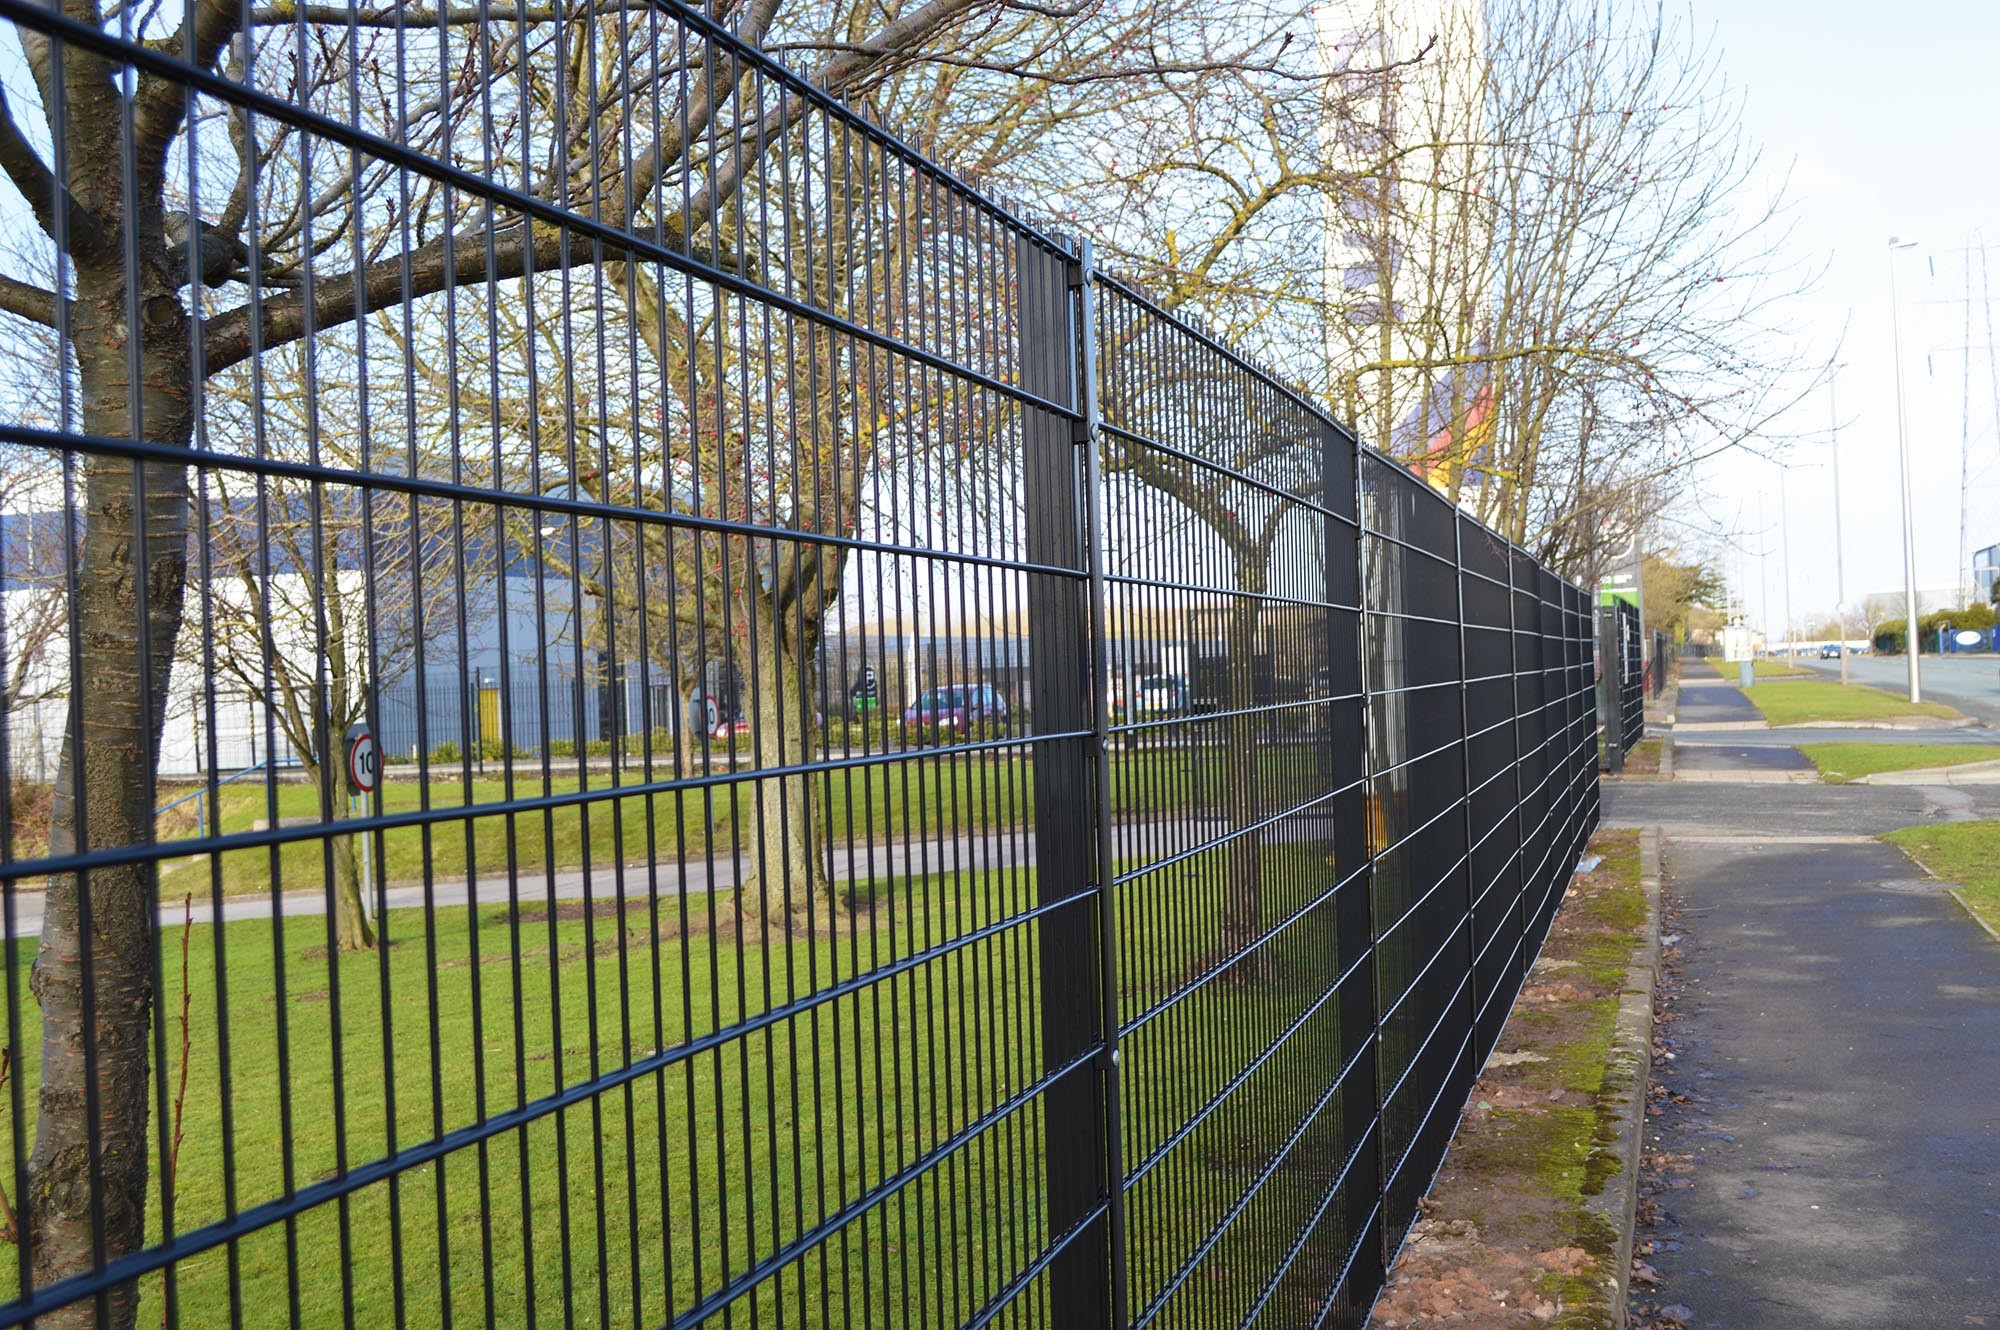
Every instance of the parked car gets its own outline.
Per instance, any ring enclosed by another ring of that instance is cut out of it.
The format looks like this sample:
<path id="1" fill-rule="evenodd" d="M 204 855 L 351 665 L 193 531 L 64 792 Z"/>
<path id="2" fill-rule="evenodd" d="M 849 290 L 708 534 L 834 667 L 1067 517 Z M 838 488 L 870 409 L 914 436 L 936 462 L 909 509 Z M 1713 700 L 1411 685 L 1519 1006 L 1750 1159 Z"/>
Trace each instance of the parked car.
<path id="1" fill-rule="evenodd" d="M 1188 689 L 1185 677 L 1177 674 L 1158 674 L 1141 677 L 1137 689 L 1137 710 L 1140 717 L 1157 718 L 1182 714 L 1188 708 Z"/>
<path id="2" fill-rule="evenodd" d="M 1822 646 L 1819 651 L 1819 658 L 1824 659 L 1838 659 L 1841 654 L 1841 646 L 1829 643 Z"/>
<path id="3" fill-rule="evenodd" d="M 990 684 L 940 686 L 926 691 L 903 712 L 904 726 L 915 728 L 948 728 L 960 735 L 987 728 L 1004 728 L 1008 718 L 1007 702 Z"/>

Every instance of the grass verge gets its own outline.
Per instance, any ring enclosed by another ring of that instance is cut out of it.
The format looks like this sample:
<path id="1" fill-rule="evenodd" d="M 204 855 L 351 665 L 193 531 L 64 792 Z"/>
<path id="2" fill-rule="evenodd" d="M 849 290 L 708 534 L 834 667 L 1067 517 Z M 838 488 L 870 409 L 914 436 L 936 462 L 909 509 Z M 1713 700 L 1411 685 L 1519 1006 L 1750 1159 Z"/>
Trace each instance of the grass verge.
<path id="1" fill-rule="evenodd" d="M 1662 740 L 1642 740 L 1625 755 L 1623 774 L 1628 777 L 1643 777 L 1658 776 L 1660 769 Z"/>
<path id="2" fill-rule="evenodd" d="M 1876 773 L 1924 769 L 2000 760 L 2000 745 L 1829 743 L 1799 746 L 1799 751 L 1819 768 L 1822 779 L 1829 783 L 1843 783 Z"/>
<path id="3" fill-rule="evenodd" d="M 1758 685 L 1745 694 L 1773 727 L 1821 722 L 1871 722 L 1921 718 L 1960 719 L 1962 714 L 1945 705 L 1927 702 L 1913 705 L 1890 693 L 1860 685 L 1843 686 L 1828 680 L 1778 680 Z"/>
<path id="4" fill-rule="evenodd" d="M 1970 911 L 1993 930 L 2000 930 L 2000 820 L 1981 820 L 1912 827 L 1888 833 L 1882 838 L 1898 846 L 1939 877 L 1958 884 L 1960 897 Z"/>
<path id="5" fill-rule="evenodd" d="M 1604 860 L 1595 871 L 1576 879 L 1554 921 L 1546 944 L 1473 1091 L 1444 1164 L 1374 1313 L 1373 1324 L 1386 1327 L 1446 1325 L 1600 1326 L 1608 1318 L 1607 1283 L 1618 1237 L 1587 1206 L 1622 1167 L 1610 1149 L 1610 1100 L 1630 1086 L 1632 1072 L 1614 1056 L 1614 1034 L 1625 977 L 1641 940 L 1647 905 L 1638 870 L 1638 831 L 1601 831 L 1592 843 Z"/>
<path id="6" fill-rule="evenodd" d="M 511 869 L 541 870 L 716 858 L 725 864 L 756 851 L 758 799 L 774 797 L 774 783 L 745 769 L 710 787 L 612 796 L 605 792 L 643 779 L 637 773 L 577 772 L 522 763 L 511 782 L 502 778 L 386 780 L 379 795 L 385 816 L 432 809 L 436 822 L 387 829 L 369 852 L 380 857 L 379 876 L 391 886 L 504 874 Z M 982 834 L 1024 825 L 1034 816 L 1034 763 L 1015 751 L 961 752 L 914 749 L 885 761 L 825 773 L 814 779 L 814 811 L 821 841 L 837 845 Z M 163 861 L 159 895 L 171 903 L 190 891 L 200 900 L 217 888 L 228 896 L 325 889 L 331 837 L 340 834 L 340 820 L 324 821 L 319 792 L 305 782 L 226 786 L 221 792 L 220 834 L 242 833 L 270 826 L 297 827 L 299 837 L 278 847 L 226 851 L 216 859 L 190 855 Z M 1139 820 L 1216 808 L 1225 795 L 1227 753 L 1216 743 L 1113 754 L 1114 805 L 1122 819 Z M 1318 787 L 1320 748 L 1314 744 L 1275 742 L 1257 752 L 1259 787 L 1284 800 Z M 46 853 L 49 803 L 46 787 L 17 790 L 12 851 L 17 860 Z M 197 836 L 195 804 L 189 801 L 162 819 L 158 834 L 164 844 Z M 512 799 L 574 800 L 582 789 L 606 796 L 530 812 L 500 811 Z M 163 790 L 164 799 L 192 786 Z"/>
<path id="7" fill-rule="evenodd" d="M 247 920 L 160 929 L 159 1086 L 147 1237 L 165 1236 L 164 1140 L 181 1135 L 171 1199 L 174 1230 L 185 1233 L 457 1131 L 454 1148 L 172 1267 L 179 1324 L 196 1326 L 669 1324 L 735 1281 L 761 1280 L 737 1302 L 740 1322 L 799 1326 L 963 1324 L 1007 1291 L 1010 1281 L 1047 1242 L 1042 941 L 1031 868 L 859 882 L 846 910 L 768 932 L 727 893 L 390 911 L 376 954 L 330 954 L 324 919 Z M 1330 1140 L 1293 1138 L 1299 1087 L 1333 1078 L 1356 1023 L 1325 985 L 1342 948 L 1324 843 L 1266 845 L 1259 858 L 1265 924 L 1286 921 L 1249 967 L 1224 974 L 1226 851 L 1204 851 L 1121 886 L 1121 1012 L 1159 1017 L 1125 1044 L 1121 1064 L 1137 1108 L 1126 1120 L 1126 1148 L 1201 1186 L 1155 1186 L 1129 1199 L 1134 1222 L 1165 1245 L 1134 1276 L 1135 1297 L 1162 1297 L 1171 1322 L 1199 1321 L 1163 1281 L 1205 1234 L 1219 1235 L 1203 1269 L 1267 1268 L 1274 1237 L 1316 1224 L 1317 1187 L 1265 1189 L 1246 1223 L 1232 1223 L 1231 1204 L 1268 1166 L 1337 1172 L 1340 1112 L 1312 1119 Z M 36 1126 L 41 1030 L 23 946 L 8 973 L 10 1076 L 0 1094 L 0 1178 L 11 1196 Z M 1261 1285 L 1198 1276 L 1186 1287 L 1224 1322 L 1248 1320 Z M 157 1323 L 168 1288 L 159 1274 L 143 1278 L 140 1325 Z M 19 1271 L 10 1251 L 0 1262 L 0 1300 L 14 1293 Z M 925 1175 L 877 1206 L 872 1195 Z"/>
<path id="8" fill-rule="evenodd" d="M 1754 677 L 1760 680 L 1776 678 L 1811 678 L 1811 672 L 1789 661 L 1772 658 L 1757 658 L 1752 662 Z M 1738 664 L 1709 660 L 1711 667 L 1725 679 L 1734 682 L 1740 677 Z"/>

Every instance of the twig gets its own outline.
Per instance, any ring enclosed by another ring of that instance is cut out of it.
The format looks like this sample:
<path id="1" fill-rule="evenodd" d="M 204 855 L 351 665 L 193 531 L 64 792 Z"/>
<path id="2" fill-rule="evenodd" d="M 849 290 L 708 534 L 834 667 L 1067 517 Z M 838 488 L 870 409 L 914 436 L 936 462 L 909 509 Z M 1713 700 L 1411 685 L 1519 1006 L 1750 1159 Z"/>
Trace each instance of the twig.
<path id="1" fill-rule="evenodd" d="M 19 1242 L 19 1230 L 15 1211 L 5 1191 L 4 1182 L 0 1182 L 0 1241 L 15 1243 Z M 12 1048 L 0 1046 L 0 1089 L 4 1089 L 11 1077 Z"/>
<path id="2" fill-rule="evenodd" d="M 184 894 L 184 923 L 180 949 L 182 998 L 179 1020 L 180 1044 L 180 1061 L 177 1086 L 173 1106 L 173 1124 L 171 1142 L 163 1179 L 166 1196 L 171 1200 L 177 1200 L 178 1158 L 184 1136 L 184 1109 L 187 1090 L 191 1042 L 191 1024 L 190 941 L 192 929 L 192 892 Z M 169 1304 L 162 1300 L 162 1328 L 166 1330 Z"/>

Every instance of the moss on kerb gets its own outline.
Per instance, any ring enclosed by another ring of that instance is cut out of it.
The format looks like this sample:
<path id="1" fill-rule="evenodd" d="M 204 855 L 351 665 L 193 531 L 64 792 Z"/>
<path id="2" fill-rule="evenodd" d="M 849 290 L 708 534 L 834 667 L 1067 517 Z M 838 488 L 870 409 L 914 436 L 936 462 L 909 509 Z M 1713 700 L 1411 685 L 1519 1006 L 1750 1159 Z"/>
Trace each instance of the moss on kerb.
<path id="1" fill-rule="evenodd" d="M 1595 1097 L 1597 1124 L 1592 1151 L 1586 1165 L 1583 1195 L 1590 1197 L 1600 1196 L 1611 1180 L 1624 1171 L 1624 1165 L 1617 1147 L 1620 1115 L 1627 1098 L 1640 1079 L 1641 1051 L 1629 1048 L 1614 1048 L 1608 1055 L 1600 1088 Z"/>
<path id="2" fill-rule="evenodd" d="M 1518 1007 L 1509 1022 L 1507 1046 L 1536 1053 L 1547 1061 L 1523 1063 L 1509 1073 L 1514 1083 L 1549 1096 L 1554 1102 L 1525 1110 L 1493 1109 L 1489 1131 L 1462 1137 L 1461 1169 L 1493 1186 L 1495 1208 L 1506 1203 L 1508 1179 L 1553 1201 L 1556 1224 L 1565 1242 L 1589 1254 L 1594 1268 L 1578 1275 L 1549 1271 L 1538 1278 L 1536 1289 L 1563 1308 L 1552 1324 L 1577 1330 L 1604 1325 L 1617 1282 L 1612 1268 L 1621 1238 L 1616 1222 L 1589 1206 L 1623 1174 L 1619 1117 L 1644 1073 L 1642 1049 L 1618 1047 L 1617 1032 L 1623 990 L 1647 919 L 1647 897 L 1640 880 L 1640 846 L 1637 832 L 1603 832 L 1592 847 L 1604 860 L 1566 907 L 1569 913 L 1549 941 L 1536 982 L 1552 985 L 1567 983 L 1592 996 L 1565 999 L 1547 1007 Z M 1490 1212 L 1476 1218 L 1488 1230 L 1504 1227 Z"/>

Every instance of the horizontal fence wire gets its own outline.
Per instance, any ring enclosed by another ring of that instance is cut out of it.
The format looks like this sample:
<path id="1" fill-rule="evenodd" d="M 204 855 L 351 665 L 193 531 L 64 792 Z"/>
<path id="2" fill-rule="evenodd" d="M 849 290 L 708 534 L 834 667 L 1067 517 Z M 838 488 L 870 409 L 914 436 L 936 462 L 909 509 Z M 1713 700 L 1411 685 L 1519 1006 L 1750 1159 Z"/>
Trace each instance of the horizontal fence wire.
<path id="1" fill-rule="evenodd" d="M 0 1325 L 219 1325 L 1348 1326 L 1362 1323 L 1598 817 L 1593 607 L 1587 596 L 1180 314 L 975 190 L 712 18 L 686 7 L 591 4 L 385 12 L 281 6 L 183 35 L 178 16 L 82 21 L 26 0 L 0 2 L 36 68 L 94 75 L 37 79 L 47 187 L 15 211 L 43 241 L 45 301 L 9 298 L 0 537 L 0 855 L 6 974 L 0 1177 L 15 1217 L 0 1275 Z"/>

